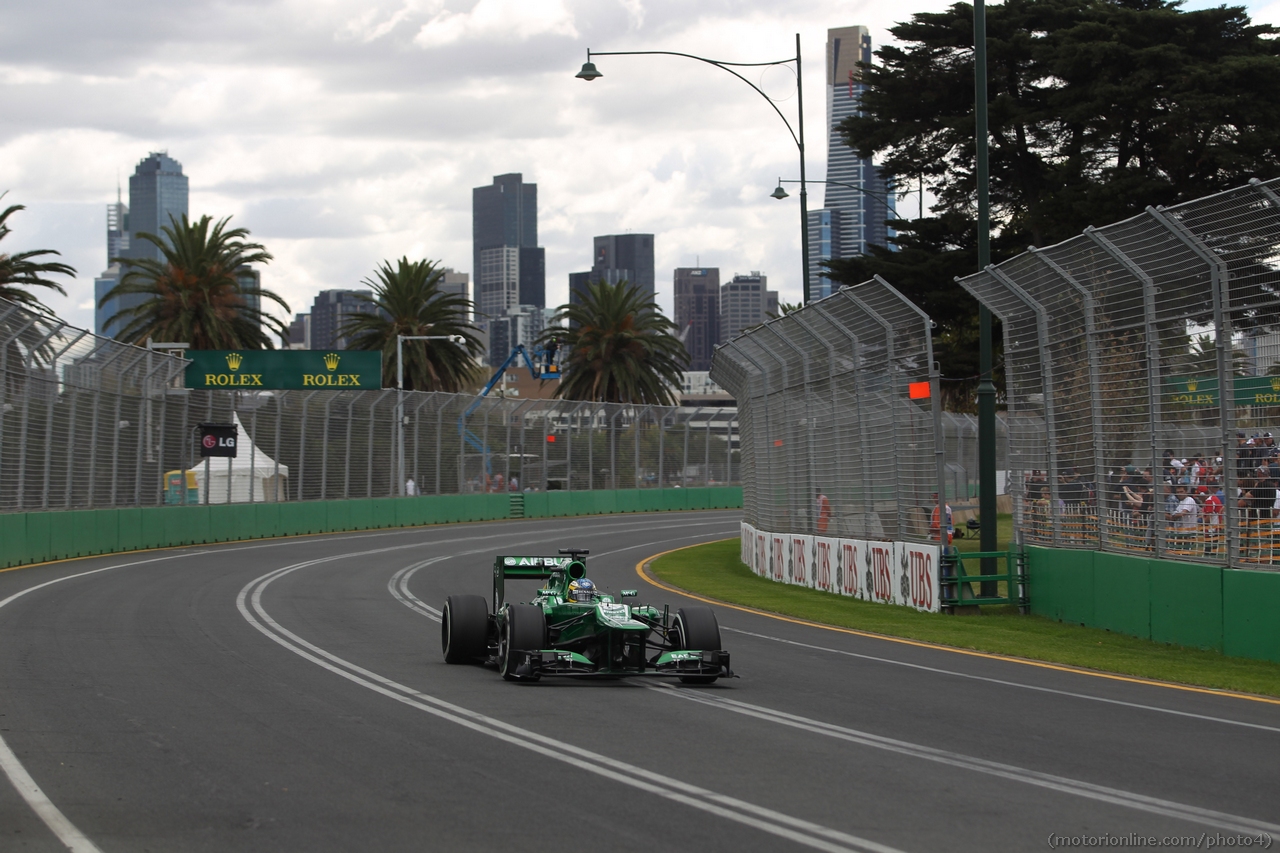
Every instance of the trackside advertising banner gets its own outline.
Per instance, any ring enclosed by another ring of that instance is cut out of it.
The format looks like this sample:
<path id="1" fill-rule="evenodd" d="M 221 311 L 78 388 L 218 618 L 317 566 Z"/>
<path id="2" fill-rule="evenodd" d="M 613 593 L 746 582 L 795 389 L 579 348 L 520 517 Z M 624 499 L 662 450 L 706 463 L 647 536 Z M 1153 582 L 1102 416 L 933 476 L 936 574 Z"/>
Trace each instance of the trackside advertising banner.
<path id="1" fill-rule="evenodd" d="M 940 551 L 937 545 L 902 542 L 869 541 L 795 534 L 776 534 L 758 530 L 744 522 L 741 526 L 741 559 L 757 575 L 779 582 L 803 586 L 869 601 L 909 607 L 934 613 L 939 610 L 939 569 Z"/>

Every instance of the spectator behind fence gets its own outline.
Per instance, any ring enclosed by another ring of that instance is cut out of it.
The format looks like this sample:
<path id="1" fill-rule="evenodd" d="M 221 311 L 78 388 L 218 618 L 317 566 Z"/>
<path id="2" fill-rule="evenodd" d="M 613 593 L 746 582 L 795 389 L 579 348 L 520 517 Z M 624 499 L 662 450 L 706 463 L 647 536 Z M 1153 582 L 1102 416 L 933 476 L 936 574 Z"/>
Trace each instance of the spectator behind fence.
<path id="1" fill-rule="evenodd" d="M 1199 521 L 1199 506 L 1194 498 L 1189 495 L 1187 486 L 1181 484 L 1175 487 L 1173 497 L 1174 502 L 1172 511 L 1166 513 L 1167 520 L 1171 523 L 1170 546 L 1180 550 L 1189 550 L 1197 532 Z"/>

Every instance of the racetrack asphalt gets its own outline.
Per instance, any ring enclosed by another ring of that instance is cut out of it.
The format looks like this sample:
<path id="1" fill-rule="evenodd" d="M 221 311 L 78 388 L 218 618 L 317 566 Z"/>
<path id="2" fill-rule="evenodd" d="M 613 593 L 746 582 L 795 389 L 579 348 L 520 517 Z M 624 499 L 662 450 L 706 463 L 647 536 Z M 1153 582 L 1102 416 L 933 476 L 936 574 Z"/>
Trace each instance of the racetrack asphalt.
<path id="1" fill-rule="evenodd" d="M 699 688 L 653 680 L 505 682 L 491 669 L 443 664 L 435 613 L 449 593 L 490 594 L 494 554 L 553 554 L 563 546 L 590 548 L 589 575 L 608 592 L 640 587 L 640 602 L 680 607 L 689 600 L 638 579 L 636 562 L 662 550 L 737 535 L 738 513 L 706 512 L 482 523 L 232 544 L 100 557 L 0 573 L 0 776 L 0 851 L 363 851 L 599 849 L 637 851 L 909 850 L 1046 850 L 1050 835 L 1192 837 L 1203 850 L 1214 837 L 1266 833 L 1280 840 L 1280 704 L 1116 680 L 827 630 L 726 608 L 715 608 L 738 678 Z"/>

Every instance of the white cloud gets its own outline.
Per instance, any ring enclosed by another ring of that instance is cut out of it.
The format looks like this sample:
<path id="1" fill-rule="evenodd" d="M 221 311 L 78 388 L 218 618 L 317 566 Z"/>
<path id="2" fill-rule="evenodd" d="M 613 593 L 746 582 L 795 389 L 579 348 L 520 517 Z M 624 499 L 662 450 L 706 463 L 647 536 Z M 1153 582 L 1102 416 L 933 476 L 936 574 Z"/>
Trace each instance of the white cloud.
<path id="1" fill-rule="evenodd" d="M 7 104 L 0 118 L 0 190 L 30 209 L 16 216 L 4 250 L 55 248 L 80 272 L 65 298 L 48 302 L 73 323 L 92 325 L 91 280 L 106 264 L 105 207 L 148 151 L 167 149 L 191 179 L 190 213 L 232 217 L 274 254 L 263 284 L 286 297 L 294 311 L 307 310 L 318 289 L 354 286 L 384 258 L 429 257 L 471 272 L 471 191 L 497 174 L 518 171 L 539 186 L 539 241 L 546 247 L 548 302 L 567 298 L 567 273 L 589 268 L 593 235 L 629 231 L 654 232 L 660 303 L 670 308 L 671 269 L 696 262 L 721 268 L 723 276 L 761 269 L 788 302 L 799 300 L 799 199 L 769 199 L 775 179 L 798 177 L 797 150 L 779 119 L 758 95 L 721 70 L 677 57 L 600 57 L 603 78 L 589 84 L 573 78 L 587 50 L 671 50 L 748 63 L 792 56 L 797 32 L 803 37 L 809 176 L 821 179 L 826 157 L 823 62 L 826 28 L 863 23 L 880 45 L 889 25 L 915 11 L 942 10 L 947 0 L 924 0 L 910 11 L 893 4 L 823 0 L 266 0 L 256 3 L 195 0 L 176 5 L 155 0 L 8 0 L 0 34 L 0 80 Z M 743 72 L 774 97 L 794 125 L 796 107 L 791 72 L 775 69 Z M 1254 6 L 1259 20 L 1277 20 L 1280 3 Z"/>
<path id="2" fill-rule="evenodd" d="M 421 27 L 414 40 L 420 47 L 431 48 L 463 42 L 524 40 L 543 35 L 556 35 L 574 38 L 578 36 L 573 15 L 562 1 L 550 0 L 532 3 L 527 0 L 479 0 L 472 9 L 466 12 L 439 11 Z"/>

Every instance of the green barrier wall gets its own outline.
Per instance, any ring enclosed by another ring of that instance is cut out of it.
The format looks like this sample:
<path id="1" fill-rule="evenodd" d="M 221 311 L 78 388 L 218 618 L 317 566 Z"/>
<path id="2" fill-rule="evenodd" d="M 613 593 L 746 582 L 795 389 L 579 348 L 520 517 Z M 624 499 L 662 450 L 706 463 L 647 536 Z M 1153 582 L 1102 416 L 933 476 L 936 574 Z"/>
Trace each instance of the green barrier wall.
<path id="1" fill-rule="evenodd" d="M 238 505 L 134 508 L 0 514 L 0 569 L 53 560 L 144 549 L 298 535 L 510 518 L 511 497 L 505 493 Z M 525 518 L 544 518 L 632 512 L 741 507 L 742 489 L 734 487 L 713 488 L 524 493 Z"/>
<path id="2" fill-rule="evenodd" d="M 1182 646 L 1216 650 L 1228 655 L 1280 662 L 1280 572 L 1233 570 L 1195 563 L 1160 560 L 1100 552 L 1028 547 L 1028 580 L 1031 612 L 1047 617 Z"/>

